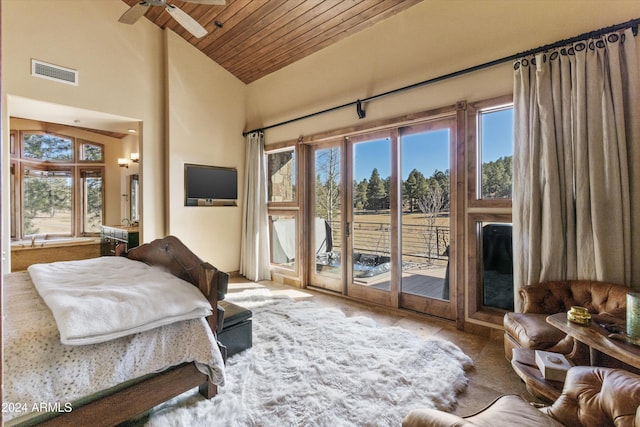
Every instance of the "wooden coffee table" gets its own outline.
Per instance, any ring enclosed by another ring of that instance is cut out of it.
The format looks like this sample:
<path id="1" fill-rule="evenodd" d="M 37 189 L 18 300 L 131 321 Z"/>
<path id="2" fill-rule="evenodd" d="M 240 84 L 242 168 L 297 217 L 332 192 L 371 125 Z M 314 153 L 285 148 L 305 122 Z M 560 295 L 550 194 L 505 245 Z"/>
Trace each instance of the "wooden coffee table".
<path id="1" fill-rule="evenodd" d="M 598 320 L 594 319 L 589 325 L 585 326 L 569 322 L 565 313 L 557 313 L 546 318 L 547 322 L 579 341 L 588 346 L 590 350 L 590 362 L 592 366 L 598 366 L 598 352 L 601 352 L 635 368 L 640 370 L 640 346 L 636 346 L 622 341 L 615 340 L 608 338 L 609 332 L 598 324 Z"/>
<path id="2" fill-rule="evenodd" d="M 535 350 L 524 348 L 517 348 L 512 350 L 512 358 L 511 363 L 513 368 L 516 373 L 524 382 L 528 391 L 533 395 L 539 398 L 553 403 L 561 394 L 563 386 L 563 382 L 545 380 L 535 361 Z"/>

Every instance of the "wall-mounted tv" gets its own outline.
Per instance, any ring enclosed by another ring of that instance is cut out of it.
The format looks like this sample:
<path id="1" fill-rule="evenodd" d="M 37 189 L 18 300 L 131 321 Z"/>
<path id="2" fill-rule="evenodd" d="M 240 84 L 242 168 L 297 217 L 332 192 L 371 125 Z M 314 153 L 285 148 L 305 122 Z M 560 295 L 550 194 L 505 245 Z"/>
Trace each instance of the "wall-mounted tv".
<path id="1" fill-rule="evenodd" d="M 234 168 L 230 168 L 184 163 L 184 170 L 185 192 L 185 206 L 237 206 L 237 170 Z"/>

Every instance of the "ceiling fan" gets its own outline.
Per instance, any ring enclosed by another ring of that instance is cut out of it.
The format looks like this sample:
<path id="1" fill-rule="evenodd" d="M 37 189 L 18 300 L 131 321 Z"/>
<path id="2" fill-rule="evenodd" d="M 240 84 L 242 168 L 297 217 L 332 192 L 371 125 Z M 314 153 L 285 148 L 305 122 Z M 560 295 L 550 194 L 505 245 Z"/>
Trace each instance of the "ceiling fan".
<path id="1" fill-rule="evenodd" d="M 119 22 L 127 24 L 133 24 L 144 15 L 150 6 L 163 6 L 168 13 L 182 26 L 195 37 L 200 38 L 207 34 L 207 30 L 203 27 L 194 19 L 176 6 L 168 3 L 166 0 L 143 0 L 131 7 L 119 18 Z M 182 0 L 186 2 L 208 5 L 224 5 L 227 0 Z"/>

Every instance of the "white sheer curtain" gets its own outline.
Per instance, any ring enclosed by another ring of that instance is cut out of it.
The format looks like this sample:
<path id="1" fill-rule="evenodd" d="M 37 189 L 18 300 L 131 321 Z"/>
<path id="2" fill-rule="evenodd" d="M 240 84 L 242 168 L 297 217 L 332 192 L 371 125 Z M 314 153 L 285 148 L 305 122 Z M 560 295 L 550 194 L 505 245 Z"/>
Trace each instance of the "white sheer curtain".
<path id="1" fill-rule="evenodd" d="M 579 42 L 533 56 L 520 58 L 514 65 L 514 84 L 515 128 L 513 198 L 515 308 L 519 306 L 518 287 L 535 282 L 556 279 L 580 279 L 603 280 L 640 287 L 640 100 L 637 49 L 632 30 L 628 29 Z"/>
<path id="2" fill-rule="evenodd" d="M 254 281 L 270 279 L 269 234 L 268 225 L 267 196 L 267 175 L 264 154 L 264 134 L 260 132 L 254 132 L 246 136 L 245 185 L 243 211 L 240 274 L 247 278 Z"/>

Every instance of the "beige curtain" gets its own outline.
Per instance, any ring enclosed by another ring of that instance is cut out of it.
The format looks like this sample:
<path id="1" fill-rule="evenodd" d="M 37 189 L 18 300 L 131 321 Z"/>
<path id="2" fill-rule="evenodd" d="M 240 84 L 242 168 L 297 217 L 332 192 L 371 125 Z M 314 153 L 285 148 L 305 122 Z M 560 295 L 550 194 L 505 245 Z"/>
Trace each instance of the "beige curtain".
<path id="1" fill-rule="evenodd" d="M 241 245 L 240 274 L 248 279 L 256 281 L 270 279 L 270 264 L 268 218 L 267 203 L 267 176 L 264 152 L 264 136 L 262 132 L 254 132 L 246 136 L 245 181 Z"/>
<path id="2" fill-rule="evenodd" d="M 581 279 L 604 280 L 639 287 L 640 282 L 640 100 L 637 50 L 633 32 L 629 29 L 578 42 L 534 56 L 520 58 L 514 65 L 514 123 L 515 127 L 513 197 L 515 308 L 519 307 L 518 287 L 536 282 L 557 279 Z"/>

